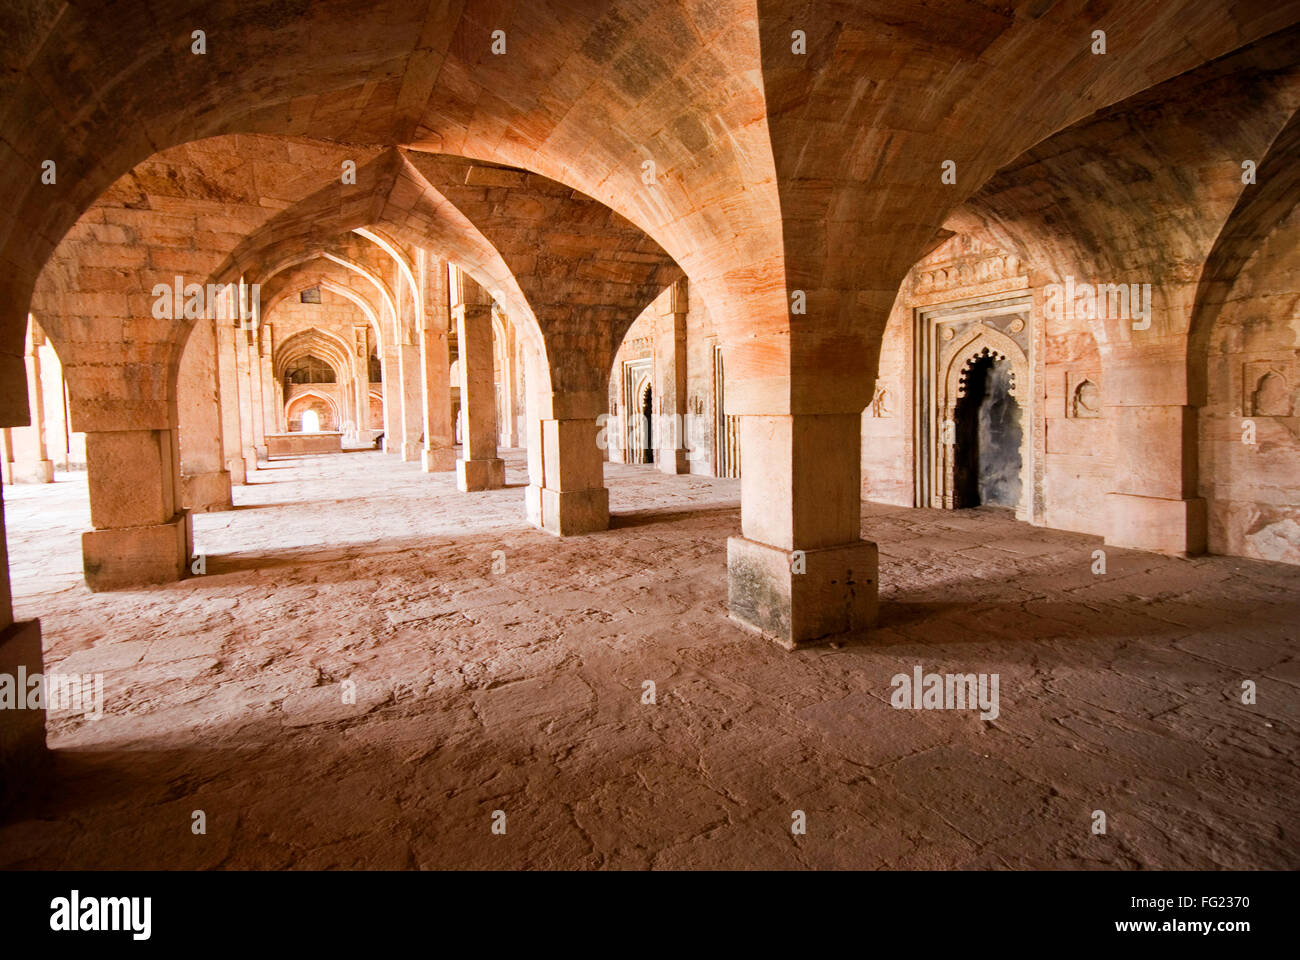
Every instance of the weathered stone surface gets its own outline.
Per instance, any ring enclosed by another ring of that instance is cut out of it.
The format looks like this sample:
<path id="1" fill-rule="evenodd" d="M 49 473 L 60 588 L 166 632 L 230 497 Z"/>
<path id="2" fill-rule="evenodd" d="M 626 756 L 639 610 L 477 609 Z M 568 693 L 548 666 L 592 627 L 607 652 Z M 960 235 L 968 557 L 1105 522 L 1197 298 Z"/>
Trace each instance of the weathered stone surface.
<path id="1" fill-rule="evenodd" d="M 93 590 L 113 590 L 144 585 L 163 583 L 180 579 L 190 568 L 191 516 L 186 512 L 166 523 L 153 525 L 90 530 L 82 534 L 83 567 L 87 584 Z"/>
<path id="2" fill-rule="evenodd" d="M 1179 559 L 1109 547 L 1106 574 L 1090 569 L 1099 538 L 1032 528 L 991 509 L 954 512 L 867 505 L 860 522 L 876 536 L 885 571 L 878 624 L 864 639 L 788 653 L 729 620 L 724 536 L 738 524 L 739 481 L 673 475 L 631 465 L 607 467 L 614 529 L 588 537 L 555 540 L 521 518 L 522 485 L 466 498 L 451 479 L 373 452 L 287 462 L 235 494 L 238 510 L 195 517 L 197 544 L 209 557 L 208 575 L 128 593 L 89 593 L 80 582 L 76 543 L 86 515 L 85 481 L 13 488 L 6 507 L 18 616 L 40 609 L 50 664 L 107 673 L 104 719 L 55 718 L 49 743 L 65 755 L 52 784 L 59 803 L 0 826 L 0 858 L 6 866 L 437 867 L 1117 867 L 1294 868 L 1295 768 L 1293 633 L 1300 587 L 1296 567 L 1222 558 Z M 908 711 L 891 708 L 891 678 L 921 665 L 926 671 L 1000 674 L 1000 716 L 990 723 L 969 711 Z M 198 852 L 171 824 L 198 807 L 208 812 L 210 847 Z M 1108 810 L 1111 843 L 1090 836 L 1088 813 Z M 318 504 L 342 484 L 360 491 L 324 516 Z M 493 809 L 509 813 L 508 843 L 487 830 Z M 791 841 L 790 810 L 806 810 L 810 833 Z M 1258 679 L 1258 704 L 1240 703 L 1242 676 Z M 510 482 L 525 477 L 519 453 L 506 455 Z M 356 705 L 343 704 L 342 681 L 356 682 Z M 642 704 L 644 680 L 656 682 L 655 704 Z"/>
<path id="3" fill-rule="evenodd" d="M 787 649 L 854 636 L 862 637 L 877 618 L 878 560 L 876 544 L 865 541 L 845 546 L 789 551 L 740 537 L 728 539 L 728 604 L 732 617 L 772 638 Z"/>

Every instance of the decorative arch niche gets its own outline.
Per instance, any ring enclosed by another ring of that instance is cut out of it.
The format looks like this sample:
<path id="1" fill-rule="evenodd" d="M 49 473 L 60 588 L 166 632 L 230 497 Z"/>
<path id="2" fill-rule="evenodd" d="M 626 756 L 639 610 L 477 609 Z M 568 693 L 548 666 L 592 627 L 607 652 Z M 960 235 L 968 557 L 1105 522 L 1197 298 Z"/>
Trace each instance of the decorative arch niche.
<path id="1" fill-rule="evenodd" d="M 632 464 L 646 464 L 654 462 L 653 449 L 653 419 L 645 417 L 645 407 L 648 402 L 652 404 L 653 360 L 649 358 L 624 361 L 623 382 L 624 407 L 626 412 L 624 423 L 625 462 Z"/>
<path id="2" fill-rule="evenodd" d="M 974 438 L 959 436 L 959 419 L 976 376 L 1006 375 L 1005 396 L 1019 406 L 1018 418 L 1019 494 L 1014 504 L 1017 519 L 1030 519 L 1034 493 L 1033 448 L 1031 299 L 1027 296 L 986 298 L 916 311 L 917 393 L 915 397 L 917 504 L 950 510 L 964 505 L 959 494 L 962 458 Z"/>

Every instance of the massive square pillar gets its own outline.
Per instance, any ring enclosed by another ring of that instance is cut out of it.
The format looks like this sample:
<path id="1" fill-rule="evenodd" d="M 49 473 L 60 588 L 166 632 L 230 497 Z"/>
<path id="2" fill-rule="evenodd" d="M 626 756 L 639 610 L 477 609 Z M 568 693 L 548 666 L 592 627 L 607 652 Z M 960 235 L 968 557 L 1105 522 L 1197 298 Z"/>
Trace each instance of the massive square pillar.
<path id="1" fill-rule="evenodd" d="M 231 322 L 223 318 L 217 320 L 215 326 L 216 344 L 218 352 L 217 370 L 220 395 L 223 460 L 231 485 L 243 485 L 246 481 L 246 467 L 241 439 L 241 411 L 240 382 L 236 353 L 239 331 Z"/>
<path id="2" fill-rule="evenodd" d="M 400 444 L 401 459 L 405 462 L 421 462 L 423 450 L 422 436 L 424 431 L 424 398 L 421 349 L 418 344 L 399 343 L 395 346 L 400 383 L 399 387 L 401 404 L 401 411 L 399 421 L 401 429 Z"/>
<path id="3" fill-rule="evenodd" d="M 665 313 L 656 317 L 655 356 L 657 411 L 659 425 L 655 432 L 657 466 L 663 473 L 682 474 L 691 472 L 685 442 L 685 418 L 687 410 L 687 305 L 686 280 L 679 280 L 670 287 Z"/>
<path id="4" fill-rule="evenodd" d="M 385 453 L 401 455 L 402 449 L 402 406 L 400 376 L 401 356 L 396 344 L 389 344 L 384 347 L 381 359 L 383 408 L 383 437 L 382 448 Z"/>
<path id="5" fill-rule="evenodd" d="M 0 624 L 0 674 L 14 679 L 16 697 L 25 700 L 20 704 L 16 699 L 12 708 L 0 709 L 0 812 L 10 809 L 35 792 L 31 788 L 37 785 L 48 756 L 45 737 L 45 710 L 40 700 L 33 702 L 29 696 L 31 677 L 42 677 L 44 669 L 40 626 L 38 620 Z M 24 680 L 21 688 L 17 686 L 20 678 Z"/>
<path id="6" fill-rule="evenodd" d="M 767 334 L 757 336 L 746 327 L 722 327 L 727 372 L 722 413 L 737 417 L 741 454 L 741 535 L 728 540 L 728 605 L 732 619 L 789 649 L 865 632 L 876 620 L 878 608 L 878 553 L 876 545 L 862 538 L 861 501 L 861 414 L 873 394 L 879 342 L 862 321 L 863 316 L 887 317 L 893 292 L 856 293 L 850 298 L 837 288 L 794 291 L 807 296 L 807 314 L 796 309 L 769 317 Z"/>
<path id="7" fill-rule="evenodd" d="M 251 360 L 253 350 L 252 343 L 254 331 L 248 318 L 242 316 L 240 326 L 233 331 L 238 401 L 239 405 L 240 447 L 246 471 L 257 469 L 259 454 L 257 422 L 260 409 L 260 391 L 254 371 L 254 364 Z"/>
<path id="8" fill-rule="evenodd" d="M 739 423 L 745 464 L 742 473 L 742 535 L 728 540 L 728 602 L 732 618 L 790 648 L 862 630 L 876 621 L 878 561 L 876 544 L 860 539 L 860 413 L 810 415 L 744 415 Z"/>
<path id="9" fill-rule="evenodd" d="M 213 318 L 201 318 L 196 323 L 185 346 L 178 374 L 177 386 L 183 505 L 194 513 L 228 509 L 232 506 L 230 475 L 225 465 L 224 430 L 219 380 L 217 343 Z"/>
<path id="10" fill-rule="evenodd" d="M 7 434 L 5 465 L 5 482 L 22 481 L 49 483 L 54 481 L 54 462 L 49 455 L 45 403 L 45 389 L 40 351 L 45 342 L 44 334 L 34 322 L 29 322 L 24 361 L 25 362 L 30 426 L 11 428 Z"/>
<path id="11" fill-rule="evenodd" d="M 1101 340 L 1110 435 L 1114 468 L 1112 485 L 1106 496 L 1107 517 L 1106 544 L 1176 555 L 1203 554 L 1207 540 L 1207 507 L 1198 490 L 1198 411 L 1190 400 L 1182 317 L 1183 311 L 1156 310 L 1149 330 L 1126 329 L 1112 322 Z M 1178 302 L 1177 291 L 1158 290 L 1166 301 Z"/>
<path id="12" fill-rule="evenodd" d="M 526 395 L 527 450 L 530 482 L 526 494 L 526 515 L 531 524 L 552 533 L 566 536 L 605 530 L 609 525 L 609 497 L 603 482 L 604 457 L 598 443 L 599 431 L 597 416 L 604 411 L 605 397 L 595 392 L 553 392 L 538 386 L 547 382 L 542 359 L 535 351 L 527 350 L 526 357 L 528 391 Z"/>
<path id="13" fill-rule="evenodd" d="M 459 283 L 453 284 L 453 290 L 460 289 L 459 303 L 452 307 L 458 329 L 459 364 L 462 414 L 462 455 L 457 464 L 457 483 L 461 491 L 487 490 L 504 486 L 504 463 L 497 455 L 496 403 L 494 382 L 491 301 L 487 294 L 469 277 L 460 272 Z"/>
<path id="14" fill-rule="evenodd" d="M 1185 405 L 1153 406 L 1109 406 L 1106 411 L 1111 419 L 1114 460 L 1113 489 L 1107 493 L 1107 544 L 1177 555 L 1192 555 L 1205 552 L 1207 536 L 1206 502 L 1197 495 L 1197 409 Z"/>
<path id="15" fill-rule="evenodd" d="M 83 565 L 87 586 L 96 591 L 168 582 L 180 579 L 187 569 L 193 540 L 190 513 L 179 505 L 174 430 L 132 430 L 87 432 L 86 441 L 92 530 L 83 534 Z"/>
<path id="16" fill-rule="evenodd" d="M 449 345 L 448 337 L 452 320 L 449 300 L 448 277 L 448 264 L 442 261 L 433 261 L 425 277 L 425 306 L 419 346 L 423 392 L 423 447 L 421 459 L 423 469 L 426 473 L 456 470 L 455 429 L 451 413 Z"/>

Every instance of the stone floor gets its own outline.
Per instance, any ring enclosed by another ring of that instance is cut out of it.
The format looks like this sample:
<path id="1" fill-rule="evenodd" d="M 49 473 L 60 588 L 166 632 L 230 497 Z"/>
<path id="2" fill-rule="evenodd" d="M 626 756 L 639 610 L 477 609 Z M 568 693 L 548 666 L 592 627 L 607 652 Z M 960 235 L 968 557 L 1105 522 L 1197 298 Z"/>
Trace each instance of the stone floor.
<path id="1" fill-rule="evenodd" d="M 42 618 L 48 669 L 105 675 L 104 717 L 51 717 L 56 779 L 41 813 L 0 826 L 2 867 L 899 867 L 1296 867 L 1300 805 L 1296 633 L 1300 618 L 1300 568 L 1223 558 L 1176 560 L 1108 548 L 1106 574 L 1092 573 L 1098 539 L 1032 528 L 994 511 L 945 512 L 864 506 L 863 533 L 882 545 L 882 626 L 864 641 L 791 653 L 739 629 L 726 618 L 725 537 L 738 529 L 738 481 L 664 476 L 647 467 L 607 466 L 615 528 L 606 533 L 559 541 L 522 522 L 524 460 L 509 453 L 508 490 L 460 495 L 453 480 L 373 452 L 271 462 L 236 492 L 236 509 L 194 520 L 207 574 L 164 587 L 92 596 L 80 582 L 79 533 L 89 525 L 84 479 L 4 489 L 17 616 Z M 989 722 L 970 711 L 893 709 L 891 677 L 919 665 L 927 672 L 998 674 L 1001 712 Z M 1241 704 L 1242 680 L 1256 682 L 1258 703 Z M 1107 815 L 1106 835 L 1092 833 L 1095 810 Z M 807 834 L 792 834 L 794 811 L 805 813 Z M 656 704 L 642 703 L 644 681 L 656 683 Z M 496 810 L 505 811 L 505 835 L 491 832 Z M 205 814 L 206 834 L 191 831 L 195 810 Z"/>

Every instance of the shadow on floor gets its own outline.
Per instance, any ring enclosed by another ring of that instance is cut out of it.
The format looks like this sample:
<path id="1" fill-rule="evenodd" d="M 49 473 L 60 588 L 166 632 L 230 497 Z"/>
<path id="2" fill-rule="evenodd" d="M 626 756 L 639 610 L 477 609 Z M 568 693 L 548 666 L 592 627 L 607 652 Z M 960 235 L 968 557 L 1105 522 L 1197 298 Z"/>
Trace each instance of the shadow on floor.
<path id="1" fill-rule="evenodd" d="M 725 518 L 731 516 L 739 518 L 739 504 L 735 506 L 692 508 L 679 508 L 633 511 L 611 512 L 609 528 L 614 530 L 693 519 Z"/>

